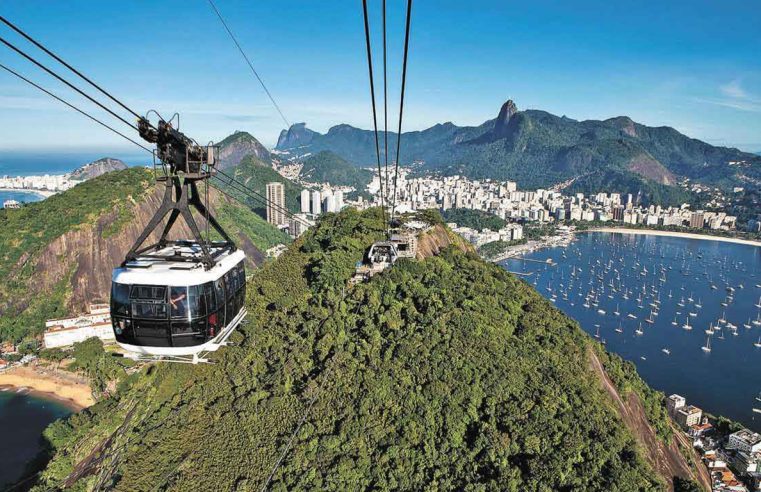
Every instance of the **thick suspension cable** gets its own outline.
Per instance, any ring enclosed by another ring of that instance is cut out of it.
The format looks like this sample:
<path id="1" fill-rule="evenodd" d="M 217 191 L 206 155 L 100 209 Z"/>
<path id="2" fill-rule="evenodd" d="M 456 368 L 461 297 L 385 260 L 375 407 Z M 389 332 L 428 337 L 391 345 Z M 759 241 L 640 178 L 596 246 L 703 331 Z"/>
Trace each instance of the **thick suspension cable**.
<path id="1" fill-rule="evenodd" d="M 290 128 L 291 125 L 287 119 L 257 71 L 239 43 L 236 37 L 231 30 L 213 1 L 214 0 L 208 0 L 208 2 L 216 14 L 228 34 L 248 65 L 253 74 L 259 82 L 262 87 L 275 108 L 286 125 L 286 128 Z"/>
<path id="2" fill-rule="evenodd" d="M 138 128 L 133 124 L 108 108 L 100 102 L 93 98 L 53 71 L 44 65 L 9 42 L 0 36 L 0 42 L 1 42 L 52 76 L 92 102 L 138 132 Z"/>
<path id="3" fill-rule="evenodd" d="M 394 180 L 393 205 L 392 216 L 393 218 L 396 205 L 397 188 L 400 153 L 400 147 L 402 132 L 402 127 L 406 78 L 408 54 L 409 40 L 412 0 L 408 0 L 407 7 L 405 38 L 403 60 L 402 80 L 401 89 L 400 104 L 397 139 L 395 170 Z"/>
<path id="4" fill-rule="evenodd" d="M 118 135 L 130 142 L 152 154 L 152 150 L 135 141 L 112 127 L 63 99 L 49 91 L 15 71 L 0 63 L 0 68 L 1 68 L 53 98 L 86 117 Z"/>
<path id="5" fill-rule="evenodd" d="M 141 116 L 127 106 L 96 83 L 76 69 L 22 30 L 4 17 L 0 15 L 0 20 L 9 27 L 50 56 L 87 82 L 120 106 L 137 118 Z"/>
<path id="6" fill-rule="evenodd" d="M 283 214 L 288 218 L 292 220 L 298 221 L 305 225 L 309 226 L 314 225 L 295 215 L 286 208 L 280 206 L 272 202 L 263 195 L 247 186 L 246 184 L 242 183 L 233 176 L 221 170 L 216 170 L 217 173 L 225 177 L 227 181 L 223 180 L 217 176 L 213 176 L 222 183 L 228 185 L 234 190 L 244 194 L 258 202 L 271 207 L 275 210 Z"/>
<path id="7" fill-rule="evenodd" d="M 382 5 L 382 9 L 383 13 L 382 18 L 383 42 L 383 73 L 384 125 L 384 140 L 385 184 L 386 190 L 389 190 L 388 153 L 388 106 L 387 83 L 387 28 L 386 15 L 387 11 L 386 6 L 386 0 L 383 0 Z"/>
<path id="8" fill-rule="evenodd" d="M 372 61 L 372 55 L 367 5 L 367 0 L 363 0 L 363 5 L 364 23 L 366 43 L 369 77 L 372 107 L 374 132 L 378 172 L 379 174 L 379 183 L 381 199 L 381 204 L 384 226 L 387 230 L 386 217 L 386 202 L 384 196 L 384 190 L 382 172 L 380 158 L 380 152 L 378 132 L 376 105 L 374 86 L 374 79 Z"/>

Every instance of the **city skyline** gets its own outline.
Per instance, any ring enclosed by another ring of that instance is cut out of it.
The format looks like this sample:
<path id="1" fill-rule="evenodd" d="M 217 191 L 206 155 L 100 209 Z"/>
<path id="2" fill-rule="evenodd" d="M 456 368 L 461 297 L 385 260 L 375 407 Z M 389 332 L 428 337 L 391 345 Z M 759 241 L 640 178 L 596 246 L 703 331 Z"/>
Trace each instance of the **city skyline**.
<path id="1" fill-rule="evenodd" d="M 761 16 L 750 2 L 732 2 L 720 6 L 707 2 L 674 2 L 654 15 L 649 5 L 613 5 L 589 1 L 571 6 L 549 1 L 530 6 L 483 2 L 478 9 L 462 10 L 457 2 L 417 3 L 413 12 L 414 34 L 412 41 L 405 130 L 419 130 L 446 121 L 469 126 L 493 117 L 503 101 L 512 97 L 521 108 L 537 108 L 578 119 L 599 119 L 625 114 L 646 125 L 666 125 L 712 144 L 734 146 L 749 151 L 761 151 L 761 64 L 757 57 L 761 43 L 753 31 Z M 37 1 L 3 6 L 2 13 L 142 112 L 155 108 L 164 113 L 181 112 L 184 129 L 200 138 L 217 140 L 236 129 L 246 129 L 271 148 L 284 125 L 205 2 L 187 4 L 176 1 L 154 5 L 137 1 L 117 7 L 81 0 L 62 4 Z M 371 126 L 359 4 L 345 2 L 331 8 L 300 1 L 274 10 L 267 6 L 227 1 L 217 4 L 291 123 L 304 121 L 318 132 L 343 122 L 367 129 Z M 0 75 L 0 134 L 0 149 L 18 149 L 112 147 L 122 149 L 129 145 L 5 73 Z M 402 5 L 390 4 L 390 78 L 397 82 Z M 77 99 L 4 48 L 8 65 L 73 101 Z M 378 5 L 371 4 L 373 34 L 379 34 Z M 22 46 L 19 38 L 4 28 L 3 36 Z M 389 102 L 395 105 L 399 95 L 392 89 Z M 203 32 L 204 44 L 193 40 Z"/>

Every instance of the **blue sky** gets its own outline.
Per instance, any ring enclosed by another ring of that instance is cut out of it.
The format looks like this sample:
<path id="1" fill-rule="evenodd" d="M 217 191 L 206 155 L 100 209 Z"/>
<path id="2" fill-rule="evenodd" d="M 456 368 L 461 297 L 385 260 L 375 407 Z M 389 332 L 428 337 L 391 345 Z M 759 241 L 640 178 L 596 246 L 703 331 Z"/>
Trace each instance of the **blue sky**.
<path id="1" fill-rule="evenodd" d="M 670 125 L 689 135 L 716 144 L 761 152 L 761 9 L 757 1 L 674 0 L 666 2 L 620 1 L 481 1 L 417 0 L 414 5 L 404 130 L 422 129 L 444 120 L 467 126 L 494 117 L 505 100 L 512 97 L 520 109 L 537 108 L 578 119 L 627 115 L 647 125 Z M 236 130 L 248 130 L 270 147 L 284 125 L 237 52 L 205 0 L 101 1 L 10 0 L 0 3 L 0 12 L 143 114 L 152 108 L 168 115 L 178 111 L 182 116 L 182 129 L 199 141 L 217 140 Z M 371 123 L 360 0 L 215 1 L 289 120 L 323 131 L 340 122 L 370 129 Z M 0 149 L 130 149 L 123 141 L 4 72 L 0 74 Z M 397 107 L 404 0 L 389 0 L 391 105 Z M 58 94 L 91 109 L 85 102 L 4 47 L 0 47 L 0 60 Z M 0 35 L 21 46 L 33 50 L 5 26 L 0 26 Z M 374 34 L 380 34 L 379 0 L 372 0 Z"/>

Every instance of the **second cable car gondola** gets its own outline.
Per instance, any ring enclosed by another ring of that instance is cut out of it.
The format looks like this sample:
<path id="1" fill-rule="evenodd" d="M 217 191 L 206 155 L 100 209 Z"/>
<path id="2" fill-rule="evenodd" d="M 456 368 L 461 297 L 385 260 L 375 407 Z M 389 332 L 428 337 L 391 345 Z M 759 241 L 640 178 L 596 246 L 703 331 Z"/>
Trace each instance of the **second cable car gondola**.
<path id="1" fill-rule="evenodd" d="M 116 341 L 126 352 L 127 357 L 140 360 L 162 360 L 193 363 L 206 362 L 204 355 L 226 345 L 230 335 L 245 317 L 245 255 L 235 245 L 210 212 L 198 189 L 197 182 L 208 180 L 214 172 L 217 152 L 214 146 L 200 146 L 161 119 L 155 128 L 143 117 L 138 124 L 141 137 L 157 145 L 158 164 L 154 161 L 155 178 L 165 186 L 162 204 L 127 254 L 125 260 L 112 274 L 111 317 Z M 181 216 L 193 237 L 174 240 L 169 238 L 172 228 Z M 206 220 L 207 234 L 203 238 L 193 214 L 193 209 Z M 213 228 L 222 240 L 210 241 L 208 228 Z M 151 236 L 159 236 L 157 241 L 144 245 Z M 160 233 L 155 232 L 163 222 L 164 226 Z"/>

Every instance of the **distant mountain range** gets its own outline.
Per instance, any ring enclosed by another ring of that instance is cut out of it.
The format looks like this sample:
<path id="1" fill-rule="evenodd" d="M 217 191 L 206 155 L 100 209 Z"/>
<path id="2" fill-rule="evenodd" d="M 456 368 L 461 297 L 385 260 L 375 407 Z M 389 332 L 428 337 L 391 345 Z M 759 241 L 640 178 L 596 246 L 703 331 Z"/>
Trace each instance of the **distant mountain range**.
<path id="1" fill-rule="evenodd" d="M 651 127 L 640 124 L 625 116 L 607 119 L 578 121 L 564 116 L 560 117 L 541 110 L 519 110 L 511 99 L 501 106 L 497 117 L 474 127 L 461 127 L 450 122 L 439 124 L 422 131 L 407 132 L 403 134 L 400 163 L 406 164 L 418 161 L 422 170 L 440 172 L 448 175 L 459 174 L 474 178 L 511 179 L 524 188 L 548 187 L 562 183 L 569 185 L 579 181 L 577 188 L 587 182 L 604 187 L 609 178 L 628 187 L 624 192 L 663 190 L 674 186 L 683 178 L 723 187 L 747 184 L 752 180 L 761 178 L 761 157 L 733 148 L 719 147 L 688 137 L 669 127 Z M 276 149 L 297 157 L 329 150 L 357 166 L 368 166 L 376 163 L 374 133 L 343 124 L 332 127 L 325 135 L 311 130 L 303 123 L 297 123 L 281 133 Z M 397 135 L 389 132 L 389 148 L 395 148 Z"/>

